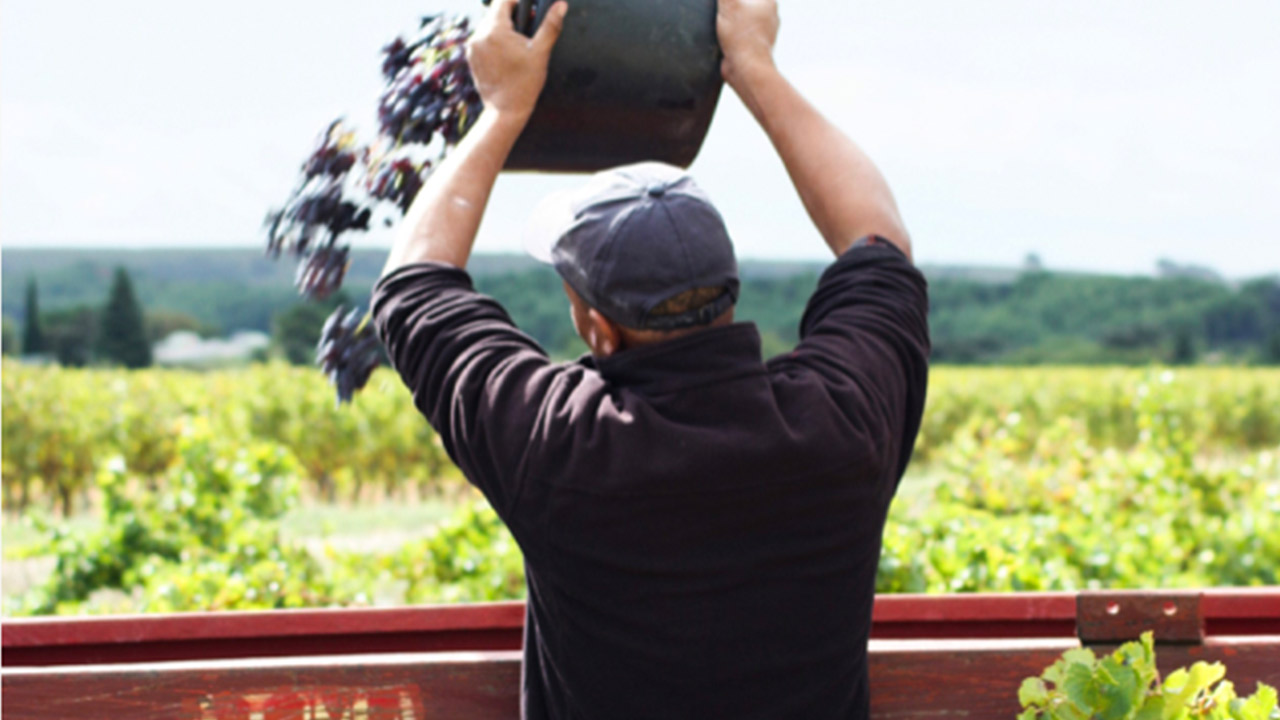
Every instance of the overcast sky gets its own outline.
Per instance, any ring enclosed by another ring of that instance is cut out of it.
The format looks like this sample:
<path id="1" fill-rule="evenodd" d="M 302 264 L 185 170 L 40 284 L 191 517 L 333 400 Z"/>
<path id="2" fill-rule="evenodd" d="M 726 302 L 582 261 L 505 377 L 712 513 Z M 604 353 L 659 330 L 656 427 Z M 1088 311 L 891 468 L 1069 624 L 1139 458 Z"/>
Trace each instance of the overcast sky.
<path id="1" fill-rule="evenodd" d="M 1068 3 L 931 0 L 783 0 L 779 64 L 804 93 L 870 152 L 894 187 L 922 262 L 1010 265 L 1037 251 L 1049 267 L 1147 273 L 1160 257 L 1210 265 L 1233 277 L 1280 272 L 1280 1 L 1088 0 Z M 380 82 L 378 48 L 424 13 L 443 9 L 477 13 L 479 0 L 353 0 L 176 2 L 172 0 L 5 0 L 0 7 L 0 245 L 170 247 L 259 244 L 262 215 L 285 197 L 316 134 L 335 116 L 347 114 L 369 135 Z M 735 97 L 726 91 L 706 144 L 692 171 L 724 212 L 742 257 L 812 259 L 826 256 L 767 141 Z M 573 176 L 509 175 L 500 180 L 477 250 L 518 251 L 522 224 L 543 193 L 577 182 Z M 386 243 L 386 234 L 354 242 Z"/>

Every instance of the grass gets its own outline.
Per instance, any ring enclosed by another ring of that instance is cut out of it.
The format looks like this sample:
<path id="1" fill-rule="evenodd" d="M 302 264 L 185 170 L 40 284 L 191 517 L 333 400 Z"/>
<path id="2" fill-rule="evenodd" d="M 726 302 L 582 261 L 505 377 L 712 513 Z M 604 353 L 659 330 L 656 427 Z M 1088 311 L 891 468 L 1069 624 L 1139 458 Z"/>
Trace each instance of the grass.
<path id="1" fill-rule="evenodd" d="M 390 500 L 382 500 L 352 505 L 305 504 L 290 511 L 281 520 L 281 528 L 284 539 L 301 541 L 318 540 L 350 541 L 365 538 L 408 538 L 421 536 L 455 511 L 460 501 L 452 499 L 430 499 L 416 503 L 407 503 Z"/>
<path id="2" fill-rule="evenodd" d="M 18 551 L 34 544 L 41 539 L 41 534 L 28 519 L 18 517 L 5 512 L 0 530 L 0 544 L 3 548 L 4 557 L 8 558 Z M 59 517 L 50 516 L 52 524 L 66 524 L 73 530 L 78 531 L 90 528 L 97 524 L 98 518 L 91 514 L 77 514 L 64 523 Z"/>

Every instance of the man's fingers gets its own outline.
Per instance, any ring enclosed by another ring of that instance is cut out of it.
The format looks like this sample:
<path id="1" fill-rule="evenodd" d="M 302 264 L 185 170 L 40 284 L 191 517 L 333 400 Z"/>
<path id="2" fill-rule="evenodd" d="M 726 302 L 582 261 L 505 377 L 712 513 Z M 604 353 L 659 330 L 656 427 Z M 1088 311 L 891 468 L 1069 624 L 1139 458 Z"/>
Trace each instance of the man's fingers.
<path id="1" fill-rule="evenodd" d="M 562 31 L 566 14 L 568 10 L 568 3 L 563 0 L 559 0 L 549 9 L 533 39 L 533 43 L 536 49 L 544 54 L 549 55 Z"/>

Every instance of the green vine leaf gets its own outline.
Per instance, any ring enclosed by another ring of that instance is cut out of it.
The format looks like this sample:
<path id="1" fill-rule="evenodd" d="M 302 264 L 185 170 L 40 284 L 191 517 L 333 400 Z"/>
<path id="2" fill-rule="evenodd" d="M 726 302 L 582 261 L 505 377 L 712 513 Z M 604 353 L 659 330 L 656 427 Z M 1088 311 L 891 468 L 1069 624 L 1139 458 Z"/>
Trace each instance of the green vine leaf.
<path id="1" fill-rule="evenodd" d="M 1068 650 L 1039 676 L 1025 679 L 1019 688 L 1018 697 L 1023 709 L 1019 720 L 1190 720 L 1195 717 L 1210 720 L 1280 720 L 1276 690 L 1262 683 L 1250 698 L 1238 698 L 1233 683 L 1225 679 L 1227 669 L 1220 663 L 1195 662 L 1190 668 L 1174 670 L 1161 684 L 1156 666 L 1153 635 L 1147 631 L 1138 641 L 1127 643 L 1109 655 L 1098 658 L 1087 648 Z"/>

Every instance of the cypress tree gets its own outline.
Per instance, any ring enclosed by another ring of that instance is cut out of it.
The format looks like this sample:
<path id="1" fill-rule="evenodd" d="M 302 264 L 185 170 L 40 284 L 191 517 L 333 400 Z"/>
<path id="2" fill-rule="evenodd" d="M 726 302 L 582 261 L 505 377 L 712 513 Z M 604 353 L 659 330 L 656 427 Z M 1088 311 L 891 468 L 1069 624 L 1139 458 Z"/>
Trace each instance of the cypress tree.
<path id="1" fill-rule="evenodd" d="M 1264 349 L 1264 359 L 1270 364 L 1280 366 L 1280 330 L 1276 330 L 1271 333 L 1267 341 L 1266 347 Z"/>
<path id="2" fill-rule="evenodd" d="M 152 362 L 151 347 L 147 336 L 142 310 L 136 299 L 129 275 L 123 267 L 118 267 L 115 272 L 107 303 L 102 313 L 98 349 L 102 358 L 133 368 L 149 367 Z"/>
<path id="3" fill-rule="evenodd" d="M 22 354 L 27 355 L 41 354 L 45 349 L 45 343 L 42 329 L 40 325 L 37 284 L 34 278 L 30 278 L 27 285 L 26 295 L 25 318 L 22 342 Z"/>
<path id="4" fill-rule="evenodd" d="M 17 351 L 17 334 L 8 317 L 3 319 L 0 323 L 0 354 L 7 356 L 13 354 Z"/>
<path id="5" fill-rule="evenodd" d="M 1197 354 L 1195 343 L 1191 330 L 1185 327 L 1180 327 L 1175 333 L 1171 363 L 1177 365 L 1189 365 L 1196 362 Z"/>

